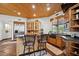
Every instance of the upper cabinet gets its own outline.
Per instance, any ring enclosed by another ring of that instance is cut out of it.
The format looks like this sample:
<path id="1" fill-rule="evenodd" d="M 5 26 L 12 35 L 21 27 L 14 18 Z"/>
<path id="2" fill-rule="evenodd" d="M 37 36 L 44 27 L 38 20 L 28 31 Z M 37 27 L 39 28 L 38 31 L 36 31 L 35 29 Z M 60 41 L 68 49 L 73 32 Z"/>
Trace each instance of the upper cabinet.
<path id="1" fill-rule="evenodd" d="M 40 21 L 36 20 L 36 21 L 27 22 L 27 35 L 36 35 L 40 34 Z"/>
<path id="2" fill-rule="evenodd" d="M 69 15 L 70 27 L 70 31 L 77 32 L 79 32 L 79 4 L 77 4 L 75 5 L 70 8 L 69 9 Z"/>
<path id="3" fill-rule="evenodd" d="M 68 21 L 69 23 L 69 25 L 70 31 L 75 32 L 79 32 L 79 4 L 75 3 L 77 4 L 72 3 L 74 4 L 67 3 L 69 4 L 62 4 L 61 6 L 63 11 L 65 15 L 64 14 L 64 19 Z M 68 7 L 67 8 L 67 6 L 68 6 Z"/>

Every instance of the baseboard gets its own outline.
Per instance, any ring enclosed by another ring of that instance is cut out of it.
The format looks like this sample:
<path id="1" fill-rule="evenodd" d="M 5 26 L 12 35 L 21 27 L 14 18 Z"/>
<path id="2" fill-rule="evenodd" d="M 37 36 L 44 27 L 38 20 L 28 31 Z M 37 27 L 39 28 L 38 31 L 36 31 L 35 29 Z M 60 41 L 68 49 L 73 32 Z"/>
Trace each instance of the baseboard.
<path id="1" fill-rule="evenodd" d="M 13 39 L 11 37 L 9 38 L 2 39 L 4 40 L 9 39 Z"/>
<path id="2" fill-rule="evenodd" d="M 16 41 L 17 40 L 12 40 L 12 38 L 6 38 L 1 40 L 0 41 L 0 42 L 11 39 L 12 41 Z"/>

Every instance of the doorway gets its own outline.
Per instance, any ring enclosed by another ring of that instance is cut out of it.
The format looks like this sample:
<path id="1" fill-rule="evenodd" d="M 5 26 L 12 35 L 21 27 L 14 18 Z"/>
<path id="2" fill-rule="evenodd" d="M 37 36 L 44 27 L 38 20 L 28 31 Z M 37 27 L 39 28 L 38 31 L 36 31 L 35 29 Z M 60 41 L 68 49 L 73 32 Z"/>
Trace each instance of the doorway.
<path id="1" fill-rule="evenodd" d="M 16 38 L 21 36 L 25 34 L 25 22 L 14 21 L 13 28 L 13 35 L 14 39 L 12 40 L 16 40 Z"/>

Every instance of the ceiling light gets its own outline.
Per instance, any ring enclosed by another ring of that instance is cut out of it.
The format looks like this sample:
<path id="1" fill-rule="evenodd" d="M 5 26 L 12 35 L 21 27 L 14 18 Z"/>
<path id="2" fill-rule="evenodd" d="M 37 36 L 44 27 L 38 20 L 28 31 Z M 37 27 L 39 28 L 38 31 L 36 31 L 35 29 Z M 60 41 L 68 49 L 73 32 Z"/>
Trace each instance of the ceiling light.
<path id="1" fill-rule="evenodd" d="M 33 14 L 33 16 L 36 16 L 36 14 Z"/>
<path id="2" fill-rule="evenodd" d="M 32 5 L 33 10 L 35 7 L 35 5 Z"/>
<path id="3" fill-rule="evenodd" d="M 50 7 L 48 7 L 47 10 L 48 12 L 50 9 Z"/>
<path id="4" fill-rule="evenodd" d="M 16 13 L 19 15 L 21 15 L 21 12 Z"/>

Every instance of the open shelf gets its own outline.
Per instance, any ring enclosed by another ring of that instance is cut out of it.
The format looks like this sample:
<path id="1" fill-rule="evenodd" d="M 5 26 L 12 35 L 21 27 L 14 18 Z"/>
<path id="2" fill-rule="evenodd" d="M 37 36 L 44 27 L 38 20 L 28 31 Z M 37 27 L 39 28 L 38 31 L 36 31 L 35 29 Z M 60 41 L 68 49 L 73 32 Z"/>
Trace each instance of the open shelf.
<path id="1" fill-rule="evenodd" d="M 75 26 L 70 26 L 73 28 L 79 28 L 79 25 L 73 25 Z"/>
<path id="2" fill-rule="evenodd" d="M 71 19 L 74 21 L 79 21 L 79 19 Z"/>
<path id="3" fill-rule="evenodd" d="M 70 27 L 71 31 L 75 32 L 79 32 L 79 4 L 77 4 L 75 5 L 70 8 L 70 13 L 69 11 L 70 15 L 69 13 L 70 17 Z"/>
<path id="4" fill-rule="evenodd" d="M 73 42 L 71 45 L 71 54 L 74 55 L 79 56 L 79 43 L 77 43 Z"/>
<path id="5" fill-rule="evenodd" d="M 72 14 L 74 15 L 79 14 L 79 12 L 75 12 L 75 13 Z"/>
<path id="6" fill-rule="evenodd" d="M 71 46 L 72 48 L 79 49 L 79 47 Z"/>

